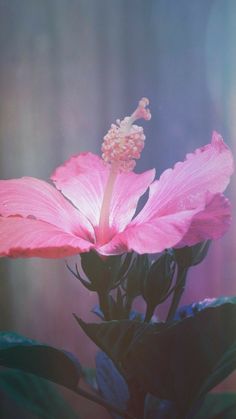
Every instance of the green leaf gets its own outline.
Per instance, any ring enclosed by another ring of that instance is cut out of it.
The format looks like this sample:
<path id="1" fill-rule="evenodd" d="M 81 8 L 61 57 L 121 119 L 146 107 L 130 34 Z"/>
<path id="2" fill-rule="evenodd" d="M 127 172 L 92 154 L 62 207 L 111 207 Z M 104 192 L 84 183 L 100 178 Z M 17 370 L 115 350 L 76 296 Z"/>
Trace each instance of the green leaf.
<path id="1" fill-rule="evenodd" d="M 234 343 L 224 354 L 217 364 L 215 365 L 214 369 L 202 386 L 197 397 L 197 398 L 201 398 L 203 396 L 211 389 L 217 384 L 219 383 L 225 378 L 235 369 L 236 369 L 236 343 Z"/>
<path id="2" fill-rule="evenodd" d="M 93 391 L 97 392 L 98 390 L 98 388 L 96 376 L 96 369 L 94 368 L 86 367 L 82 367 L 82 377 L 84 381 L 88 384 Z"/>
<path id="3" fill-rule="evenodd" d="M 129 351 L 130 347 L 135 341 L 135 336 L 141 334 L 145 329 L 150 328 L 149 324 L 135 321 L 124 320 L 116 321 L 118 320 L 101 323 L 100 324 L 94 323 L 87 324 L 81 319 L 74 314 L 76 320 L 84 331 L 91 339 L 97 345 L 111 358 L 116 365 L 119 370 L 122 369 L 122 361 L 125 357 Z"/>
<path id="4" fill-rule="evenodd" d="M 5 370 L 0 372 L 0 389 L 9 396 L 12 400 L 21 405 L 28 410 L 36 414 L 38 418 L 49 419 L 79 419 L 79 416 L 63 398 L 53 385 L 47 381 L 30 374 L 25 373 L 14 370 Z"/>
<path id="5" fill-rule="evenodd" d="M 110 359 L 104 352 L 99 351 L 96 355 L 96 368 L 97 382 L 100 393 L 106 401 L 118 407 L 124 411 L 126 411 L 127 407 L 127 403 L 129 399 L 129 394 L 128 387 L 123 377 L 119 373 Z M 115 419 L 122 419 L 120 415 L 112 413 L 112 417 Z"/>
<path id="6" fill-rule="evenodd" d="M 130 321 L 108 322 L 104 324 L 87 324 L 77 319 L 85 332 L 113 361 L 125 376 L 131 378 L 146 392 L 152 394 L 161 399 L 173 400 L 184 417 L 185 413 L 191 408 L 193 403 L 227 376 L 236 367 L 236 305 L 233 299 L 223 299 L 221 306 L 219 301 L 190 317 L 168 324 L 144 324 Z"/>
<path id="7" fill-rule="evenodd" d="M 166 400 L 161 400 L 155 397 L 150 394 L 147 394 L 145 400 L 145 410 L 144 419 L 177 419 L 175 406 L 173 402 Z"/>
<path id="8" fill-rule="evenodd" d="M 236 394 L 232 393 L 218 393 L 220 394 L 214 393 L 216 394 L 208 394 L 205 399 L 204 403 L 199 411 L 194 417 L 194 419 L 236 419 Z"/>
<path id="9" fill-rule="evenodd" d="M 75 391 L 81 374 L 80 371 L 80 365 L 77 359 L 70 353 L 29 339 L 23 336 L 10 332 L 0 332 L 0 365 L 6 367 L 19 369 L 39 376 L 64 386 Z"/>
<path id="10" fill-rule="evenodd" d="M 130 350 L 127 359 L 127 364 L 133 373 L 137 376 L 139 384 L 143 386 L 145 390 L 162 398 L 176 401 L 181 411 L 187 411 L 193 403 L 197 401 L 198 397 L 202 396 L 226 377 L 236 366 L 236 355 L 235 351 L 231 353 L 231 357 L 225 357 L 236 341 L 236 304 L 226 303 L 221 306 L 208 308 L 198 313 L 194 316 L 168 326 L 162 332 L 155 331 L 146 333 L 140 339 Z M 201 387 L 207 382 L 205 390 Z"/>
<path id="11" fill-rule="evenodd" d="M 234 304 L 236 304 L 236 297 L 227 297 L 221 296 L 223 297 L 215 298 L 207 298 L 198 302 L 194 302 L 194 303 L 182 306 L 177 310 L 174 320 L 178 320 L 183 319 L 187 317 L 191 317 L 197 314 L 198 312 L 203 310 L 207 308 L 214 307 L 223 306 L 221 305 L 229 303 Z"/>

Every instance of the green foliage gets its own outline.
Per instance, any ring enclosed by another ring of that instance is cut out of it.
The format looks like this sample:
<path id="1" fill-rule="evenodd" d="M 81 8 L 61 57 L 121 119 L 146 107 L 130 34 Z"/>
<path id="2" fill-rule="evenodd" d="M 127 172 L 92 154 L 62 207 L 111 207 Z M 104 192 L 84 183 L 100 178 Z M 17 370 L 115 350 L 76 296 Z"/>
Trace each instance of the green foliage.
<path id="1" fill-rule="evenodd" d="M 38 418 L 47 419 L 79 419 L 78 415 L 64 399 L 62 395 L 56 389 L 54 385 L 43 379 L 31 374 L 27 374 L 16 370 L 4 370 L 0 372 L 0 389 L 18 404 L 22 405 L 24 408 L 36 414 Z"/>
<path id="2" fill-rule="evenodd" d="M 81 370 L 83 380 L 89 385 L 92 390 L 96 392 L 98 389 L 97 381 L 96 376 L 96 369 L 94 368 L 86 367 L 82 367 L 82 372 Z"/>
<path id="3" fill-rule="evenodd" d="M 152 394 L 160 399 L 171 400 L 175 402 L 179 413 L 183 417 L 194 408 L 200 399 L 212 388 L 228 375 L 236 366 L 236 305 L 233 299 L 224 299 L 220 300 L 211 307 L 207 306 L 193 316 L 167 324 L 157 324 L 153 325 L 129 321 L 113 321 L 101 324 L 86 324 L 77 318 L 80 325 L 86 333 L 113 361 L 128 381 L 132 379 L 144 392 Z"/>
<path id="4" fill-rule="evenodd" d="M 150 324 L 131 320 L 109 321 L 99 324 L 87 324 L 76 317 L 76 319 L 85 332 L 111 359 L 122 376 L 119 380 L 125 379 L 129 387 L 131 401 L 144 399 L 148 393 L 160 400 L 152 409 L 158 409 L 158 415 L 166 409 L 181 419 L 191 419 L 195 417 L 199 408 L 207 393 L 236 368 L 236 298 L 224 298 L 212 300 L 205 300 L 194 306 L 194 310 L 186 307 L 186 317 L 167 323 Z M 2 332 L 0 336 L 0 365 L 19 369 L 62 385 L 78 393 L 78 382 L 83 373 L 78 360 L 70 353 L 34 341 L 14 333 Z M 30 409 L 44 409 L 47 415 L 47 399 L 34 407 L 34 390 L 38 385 L 34 378 L 26 378 L 24 373 L 21 380 L 33 380 L 29 387 L 32 394 L 28 396 L 27 383 L 21 381 L 20 376 L 0 377 L 0 387 L 12 394 L 13 398 L 23 403 L 24 397 L 28 397 Z M 231 419 L 235 408 L 234 402 L 222 400 L 217 401 L 219 408 L 216 415 L 205 419 Z M 114 371 L 106 366 L 111 362 L 106 360 L 105 369 L 103 363 L 100 385 L 106 393 L 111 390 L 111 386 L 107 386 L 106 382 L 108 375 Z M 118 391 L 115 384 L 117 373 L 113 373 L 112 377 L 114 388 Z M 210 399 L 207 399 L 201 408 L 206 410 Z"/>
<path id="5" fill-rule="evenodd" d="M 34 374 L 49 380 L 73 390 L 76 389 L 81 374 L 80 369 L 80 365 L 76 358 L 72 354 L 55 348 L 50 346 L 41 344 L 19 335 L 12 332 L 2 332 L 0 335 L 0 365 L 5 367 L 21 369 L 26 372 Z"/>
<path id="6" fill-rule="evenodd" d="M 129 350 L 131 345 L 134 344 L 135 334 L 140 332 L 150 327 L 148 324 L 135 321 L 124 320 L 118 321 L 111 321 L 98 324 L 96 323 L 87 324 L 75 315 L 77 321 L 81 327 L 90 338 L 111 358 L 118 368 L 118 369 L 122 369 L 122 359 L 125 357 Z"/>
<path id="7" fill-rule="evenodd" d="M 118 372 L 110 358 L 103 352 L 99 351 L 96 356 L 96 374 L 99 391 L 103 398 L 114 405 L 125 411 L 127 407 L 127 403 L 129 399 L 129 394 L 127 385 L 123 377 Z M 122 419 L 121 416 L 114 413 L 111 414 L 114 419 Z"/>
<path id="8" fill-rule="evenodd" d="M 208 394 L 205 399 L 203 405 L 199 411 L 194 417 L 194 419 L 236 419 L 236 394 L 232 393 L 217 393 L 215 394 Z"/>
<path id="9" fill-rule="evenodd" d="M 210 375 L 209 375 L 201 388 L 199 392 L 198 397 L 199 398 L 205 394 L 211 389 L 218 383 L 222 381 L 225 378 L 235 369 L 236 369 L 236 342 L 228 348 L 224 353 L 222 357 L 218 360 L 220 361 L 215 365 L 214 369 Z"/>

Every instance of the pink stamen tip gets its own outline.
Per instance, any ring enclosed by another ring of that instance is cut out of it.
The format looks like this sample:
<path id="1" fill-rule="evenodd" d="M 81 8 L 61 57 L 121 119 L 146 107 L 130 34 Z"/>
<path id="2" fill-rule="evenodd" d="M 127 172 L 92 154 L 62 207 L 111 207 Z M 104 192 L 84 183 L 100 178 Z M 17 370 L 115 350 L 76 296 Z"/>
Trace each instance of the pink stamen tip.
<path id="1" fill-rule="evenodd" d="M 134 121 L 138 119 L 150 120 L 151 118 L 151 113 L 149 108 L 146 107 L 149 105 L 149 100 L 146 98 L 142 98 L 139 102 L 137 109 L 134 112 L 131 117 L 133 120 Z"/>
<path id="2" fill-rule="evenodd" d="M 104 161 L 111 164 L 115 162 L 118 163 L 120 170 L 127 171 L 132 171 L 136 164 L 135 160 L 140 158 L 140 154 L 144 147 L 145 136 L 143 132 L 143 128 L 132 123 L 136 120 L 139 119 L 151 120 L 151 115 L 150 111 L 147 107 L 150 101 L 146 98 L 142 98 L 139 102 L 138 107 L 130 117 L 126 117 L 121 121 L 117 119 L 116 124 L 112 124 L 110 129 L 104 138 L 102 146 L 102 157 Z"/>

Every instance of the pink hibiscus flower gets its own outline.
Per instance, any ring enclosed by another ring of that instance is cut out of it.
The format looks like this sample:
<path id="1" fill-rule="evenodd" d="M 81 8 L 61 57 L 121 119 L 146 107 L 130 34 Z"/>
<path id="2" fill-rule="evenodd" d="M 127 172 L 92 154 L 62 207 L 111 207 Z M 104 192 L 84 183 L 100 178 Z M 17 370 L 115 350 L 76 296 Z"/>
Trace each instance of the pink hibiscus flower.
<path id="1" fill-rule="evenodd" d="M 230 151 L 219 134 L 213 133 L 211 144 L 198 149 L 192 154 L 187 155 L 186 160 L 175 165 L 173 169 L 168 169 L 154 182 L 155 170 L 150 170 L 140 174 L 134 173 L 135 159 L 139 158 L 143 147 L 145 138 L 142 128 L 132 123 L 139 118 L 150 119 L 147 99 L 142 99 L 136 111 L 129 117 L 112 125 L 104 139 L 101 158 L 91 153 L 83 153 L 73 157 L 56 169 L 51 178 L 55 186 L 32 177 L 0 181 L 0 256 L 60 258 L 94 250 L 103 255 L 115 255 L 134 250 L 140 254 L 161 252 L 166 248 L 192 245 L 204 240 L 219 238 L 227 231 L 230 221 L 230 203 L 222 194 L 229 182 L 233 169 L 233 159 Z M 144 194 L 149 186 L 149 198 L 140 213 L 134 216 L 139 198 Z"/>

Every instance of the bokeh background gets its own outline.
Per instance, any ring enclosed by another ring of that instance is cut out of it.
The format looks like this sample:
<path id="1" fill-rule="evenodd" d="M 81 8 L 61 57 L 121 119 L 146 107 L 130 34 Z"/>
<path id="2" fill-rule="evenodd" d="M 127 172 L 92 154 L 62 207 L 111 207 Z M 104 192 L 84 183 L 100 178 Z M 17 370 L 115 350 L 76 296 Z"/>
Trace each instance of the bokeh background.
<path id="1" fill-rule="evenodd" d="M 137 172 L 155 167 L 158 175 L 167 167 L 184 158 L 185 154 L 210 141 L 213 128 L 221 133 L 235 153 L 236 146 L 236 2 L 231 0 L 44 0 L 0 0 L 0 177 L 6 179 L 27 175 L 47 180 L 54 169 L 70 156 L 88 150 L 99 154 L 103 136 L 116 118 L 130 114 L 142 96 L 148 97 L 151 103 L 152 121 L 144 123 L 147 140 L 144 152 L 137 166 Z M 94 296 L 83 289 L 67 271 L 64 261 L 34 259 L 2 260 L 0 262 L 0 328 L 13 330 L 31 337 L 75 352 L 85 364 L 92 366 L 95 348 L 79 330 L 72 316 L 73 311 L 90 321 L 95 319 L 89 311 L 94 302 Z M 233 205 L 233 220 L 231 229 L 224 238 L 212 244 L 208 257 L 201 266 L 191 270 L 183 303 L 207 297 L 236 294 L 236 238 L 236 198 L 234 177 L 227 193 Z M 104 410 L 74 397 L 68 392 L 65 396 L 81 411 L 81 418 L 108 418 Z M 231 378 L 224 383 L 224 388 L 236 388 L 236 380 Z"/>

